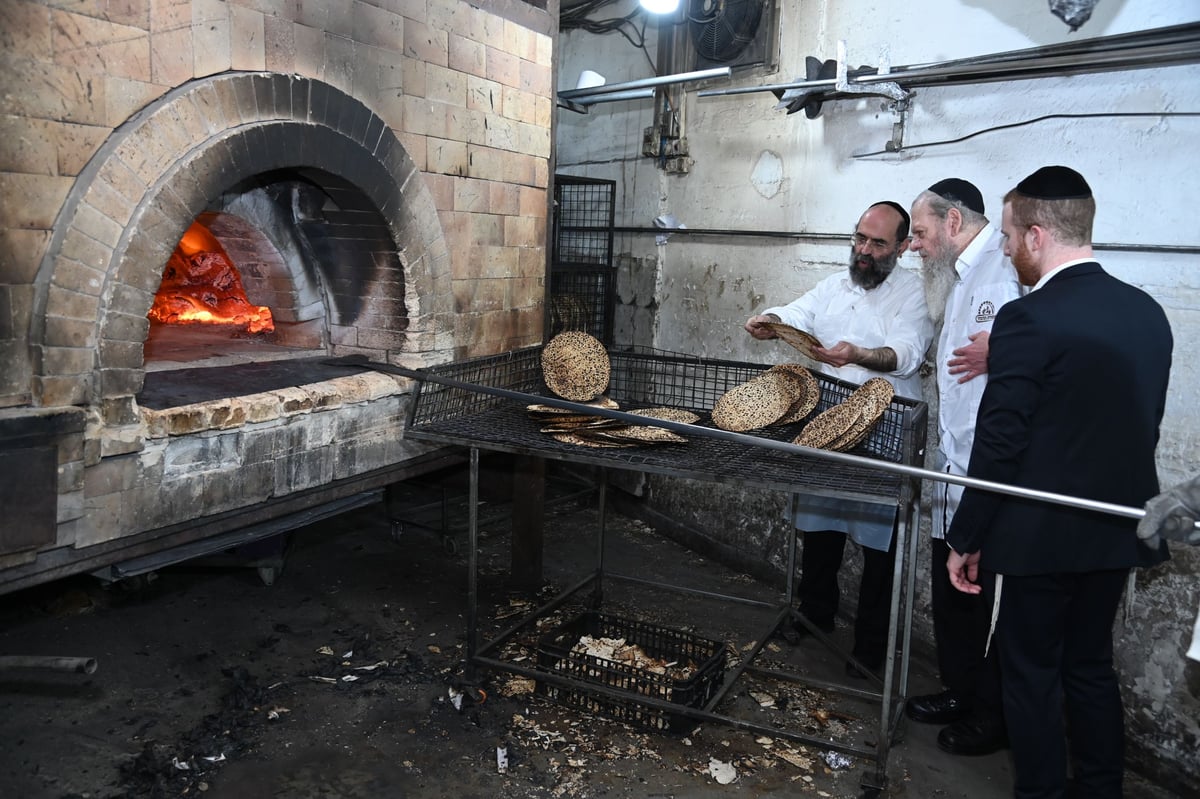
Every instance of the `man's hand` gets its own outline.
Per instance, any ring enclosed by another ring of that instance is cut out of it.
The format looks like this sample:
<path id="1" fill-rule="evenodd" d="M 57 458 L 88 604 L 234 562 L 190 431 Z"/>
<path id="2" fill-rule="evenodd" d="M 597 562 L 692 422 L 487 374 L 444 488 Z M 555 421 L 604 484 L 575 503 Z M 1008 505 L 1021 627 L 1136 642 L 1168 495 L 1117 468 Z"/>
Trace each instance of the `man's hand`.
<path id="1" fill-rule="evenodd" d="M 977 584 L 980 552 L 960 554 L 952 549 L 948 557 L 946 565 L 952 585 L 959 591 L 970 594 L 980 594 L 983 588 Z"/>
<path id="2" fill-rule="evenodd" d="M 897 353 L 889 347 L 868 348 L 858 346 L 844 341 L 840 341 L 832 347 L 828 348 L 813 347 L 813 353 L 817 360 L 840 368 L 849 364 L 855 364 L 874 371 L 883 372 L 893 372 L 897 367 Z"/>
<path id="3" fill-rule="evenodd" d="M 757 315 L 753 316 L 745 323 L 744 328 L 750 335 L 756 339 L 763 340 L 769 340 L 777 337 L 775 333 L 765 324 L 770 323 L 776 323 L 781 322 L 779 318 L 773 314 L 766 315 Z"/>
<path id="4" fill-rule="evenodd" d="M 969 344 L 953 350 L 954 357 L 947 361 L 949 375 L 962 375 L 957 382 L 964 383 L 974 378 L 987 373 L 987 361 L 989 332 L 981 331 L 969 336 Z"/>
<path id="5" fill-rule="evenodd" d="M 840 341 L 830 348 L 813 347 L 814 356 L 820 361 L 840 368 L 849 364 L 857 364 L 862 357 L 861 348 L 844 341 Z"/>

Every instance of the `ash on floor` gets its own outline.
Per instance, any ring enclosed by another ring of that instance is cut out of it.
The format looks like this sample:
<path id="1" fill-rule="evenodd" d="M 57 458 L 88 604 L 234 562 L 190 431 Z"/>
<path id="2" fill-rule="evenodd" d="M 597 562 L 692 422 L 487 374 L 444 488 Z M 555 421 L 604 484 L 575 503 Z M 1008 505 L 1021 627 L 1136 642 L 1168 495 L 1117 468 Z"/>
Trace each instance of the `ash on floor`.
<path id="1" fill-rule="evenodd" d="M 140 797 L 478 797 L 724 797 L 857 797 L 865 763 L 829 757 L 826 750 L 720 724 L 697 724 L 677 733 L 648 730 L 561 706 L 531 692 L 531 682 L 507 673 L 483 674 L 477 685 L 464 681 L 468 564 L 464 546 L 448 547 L 438 535 L 410 531 L 396 537 L 393 517 L 381 503 L 292 532 L 285 569 L 268 587 L 254 569 L 186 563 L 133 583 L 106 586 L 81 576 L 0 598 L 0 653 L 94 656 L 100 665 L 93 675 L 11 670 L 0 672 L 0 796 L 40 799 Z M 502 507 L 491 506 L 480 534 L 480 625 L 484 635 L 497 630 L 566 584 L 571 572 L 594 555 L 595 510 L 570 502 L 547 513 L 546 589 L 532 595 L 508 590 L 508 536 Z M 936 729 L 911 724 L 889 760 L 890 796 L 1000 798 L 1011 793 L 1007 755 L 958 760 L 936 750 Z M 645 567 L 661 578 L 705 576 L 740 592 L 771 591 L 677 546 L 639 522 L 609 513 L 607 526 L 614 567 Z M 871 740 L 873 722 L 801 688 L 779 689 L 750 682 L 731 699 L 761 718 Z M 604 600 L 620 611 L 677 625 L 693 600 L 628 594 L 611 587 Z M 733 654 L 747 642 L 736 612 L 709 616 L 734 645 Z M 785 642 L 771 641 L 766 655 L 785 659 L 795 654 Z M 933 680 L 914 663 L 915 690 L 933 689 Z M 1146 789 L 1126 795 L 1147 799 L 1167 796 Z"/>

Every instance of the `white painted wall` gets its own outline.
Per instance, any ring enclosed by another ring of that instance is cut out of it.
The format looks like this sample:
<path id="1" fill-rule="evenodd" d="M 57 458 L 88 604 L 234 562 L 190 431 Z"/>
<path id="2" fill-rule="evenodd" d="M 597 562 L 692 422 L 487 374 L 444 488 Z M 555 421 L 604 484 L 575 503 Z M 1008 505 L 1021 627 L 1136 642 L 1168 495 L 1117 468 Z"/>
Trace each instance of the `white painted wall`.
<path id="1" fill-rule="evenodd" d="M 774 110 L 775 98 L 767 93 L 705 98 L 687 94 L 686 131 L 695 163 L 689 176 L 665 175 L 639 155 L 643 129 L 653 123 L 652 104 L 647 100 L 597 105 L 585 116 L 559 109 L 556 133 L 557 171 L 617 180 L 617 226 L 649 226 L 654 216 L 669 211 L 691 228 L 778 230 L 849 234 L 862 209 L 879 198 L 906 204 L 941 177 L 962 176 L 979 186 L 995 220 L 1003 193 L 1041 165 L 1060 163 L 1079 170 L 1092 185 L 1098 203 L 1095 242 L 1200 247 L 1195 197 L 1200 196 L 1200 117 L 1161 116 L 1163 112 L 1200 112 L 1200 65 L 916 90 L 901 152 L 858 158 L 854 155 L 883 149 L 898 117 L 878 98 L 827 104 L 818 120 Z M 897 67 L 1151 29 L 1200 20 L 1199 0 L 1100 0 L 1091 19 L 1075 34 L 1049 12 L 1046 0 L 924 0 L 904 5 L 853 0 L 781 0 L 780 73 L 737 80 L 729 86 L 784 82 L 803 74 L 804 57 L 835 58 L 838 39 L 846 40 L 850 65 L 877 64 L 881 56 Z M 845 263 L 849 247 L 788 239 L 677 237 L 658 247 L 651 234 L 618 235 L 616 252 L 640 274 L 620 301 L 639 305 L 638 343 L 706 356 L 764 362 L 790 358 L 786 345 L 754 341 L 741 329 L 746 317 L 768 306 L 787 302 Z M 1200 704 L 1187 688 L 1183 655 L 1200 592 L 1198 552 L 1178 549 L 1173 563 L 1144 576 L 1131 622 L 1119 632 L 1133 748 L 1200 773 L 1200 754 L 1177 748 L 1184 735 L 1200 736 Z M 1166 308 L 1175 336 L 1174 368 L 1159 453 L 1160 479 L 1168 486 L 1200 471 L 1200 261 L 1197 255 L 1100 251 L 1099 258 L 1112 273 L 1149 291 Z M 615 83 L 653 75 L 648 59 L 619 36 L 571 32 L 560 40 L 560 89 L 572 88 L 581 68 L 593 68 Z M 1056 119 L 978 135 L 948 146 L 918 146 L 1053 114 L 1117 114 L 1137 111 L 1160 116 Z M 615 17 L 633 6 L 628 1 L 611 9 Z M 909 255 L 904 267 L 918 270 L 919 259 Z"/>
<path id="2" fill-rule="evenodd" d="M 995 217 L 1002 194 L 1032 170 L 1049 163 L 1069 164 L 1087 177 L 1097 197 L 1096 242 L 1200 246 L 1200 228 L 1190 202 L 1200 189 L 1194 142 L 1200 141 L 1200 117 L 1145 117 L 1054 120 L 983 134 L 947 147 L 912 147 L 1052 114 L 1200 111 L 1200 66 L 1186 66 L 970 86 L 917 89 L 906 124 L 904 153 L 855 158 L 854 154 L 882 150 L 898 117 L 878 97 L 827 104 L 817 121 L 775 110 L 769 93 L 703 98 L 687 94 L 687 134 L 695 164 L 687 176 L 665 175 L 639 155 L 643 129 L 654 122 L 650 100 L 595 105 L 586 116 L 559 109 L 556 134 L 558 171 L 617 180 L 619 226 L 648 226 L 655 215 L 670 211 L 692 228 L 849 232 L 866 204 L 885 197 L 907 205 L 918 192 L 942 177 L 961 176 L 979 185 Z M 1074 34 L 1038 0 L 928 0 L 902 7 L 892 4 L 782 0 L 780 73 L 728 85 L 786 81 L 802 72 L 805 55 L 834 58 L 838 39 L 846 40 L 849 64 L 876 64 L 882 55 L 893 65 L 912 65 L 1128 32 L 1200 19 L 1198 0 L 1102 0 L 1090 21 Z M 778 359 L 777 345 L 751 341 L 740 325 L 755 310 L 790 300 L 843 263 L 849 248 L 791 240 L 676 238 L 658 249 L 652 236 L 623 236 L 616 251 L 660 259 L 656 345 L 662 348 L 753 361 Z M 1101 259 L 1116 275 L 1148 289 L 1167 308 L 1179 343 L 1161 459 L 1164 484 L 1200 470 L 1198 368 L 1186 345 L 1200 338 L 1200 316 L 1196 315 L 1200 272 L 1196 256 L 1101 252 Z M 560 51 L 560 88 L 572 88 L 581 68 L 596 68 L 612 83 L 651 76 L 651 63 L 620 35 L 565 34 Z M 633 6 L 631 1 L 614 7 L 613 17 Z M 653 25 L 646 30 L 651 52 L 656 38 Z M 910 254 L 904 264 L 915 270 L 920 262 Z"/>

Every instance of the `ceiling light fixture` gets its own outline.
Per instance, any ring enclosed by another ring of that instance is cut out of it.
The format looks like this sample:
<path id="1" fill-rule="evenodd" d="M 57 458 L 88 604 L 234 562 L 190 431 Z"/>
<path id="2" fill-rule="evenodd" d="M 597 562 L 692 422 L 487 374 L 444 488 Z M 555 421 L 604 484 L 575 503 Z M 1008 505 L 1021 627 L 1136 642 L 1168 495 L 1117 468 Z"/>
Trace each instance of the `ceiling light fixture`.
<path id="1" fill-rule="evenodd" d="M 654 14 L 667 14 L 675 12 L 679 5 L 679 0 L 640 0 L 640 5 L 648 12 Z"/>

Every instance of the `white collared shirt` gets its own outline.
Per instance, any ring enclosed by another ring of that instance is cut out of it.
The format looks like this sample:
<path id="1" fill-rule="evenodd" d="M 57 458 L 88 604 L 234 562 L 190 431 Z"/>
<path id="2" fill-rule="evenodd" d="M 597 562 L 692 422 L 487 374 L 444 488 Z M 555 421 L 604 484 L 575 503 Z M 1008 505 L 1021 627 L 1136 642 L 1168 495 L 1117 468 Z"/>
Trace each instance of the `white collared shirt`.
<path id="1" fill-rule="evenodd" d="M 1061 264 L 1044 274 L 1029 291 L 1035 291 L 1041 288 L 1051 279 L 1066 269 L 1079 264 L 1096 262 L 1094 258 L 1089 257 L 1087 258 L 1075 259 Z"/>
<path id="2" fill-rule="evenodd" d="M 921 384 L 918 371 L 933 334 L 933 324 L 929 317 L 921 279 L 898 265 L 880 286 L 867 291 L 853 283 L 847 269 L 823 279 L 812 290 L 785 306 L 769 308 L 762 314 L 774 314 L 784 323 L 811 333 L 827 348 L 841 341 L 868 348 L 889 347 L 897 354 L 897 369 L 889 373 L 876 372 L 854 364 L 839 368 L 824 363 L 817 365 L 822 372 L 858 384 L 874 376 L 883 376 L 892 383 L 898 395 L 914 399 L 921 399 Z"/>
<path id="3" fill-rule="evenodd" d="M 966 475 L 973 441 L 976 419 L 987 380 L 986 374 L 959 384 L 959 375 L 950 375 L 948 361 L 954 358 L 953 350 L 968 345 L 970 335 L 985 331 L 990 333 L 995 316 L 1003 305 L 1023 295 L 1015 270 L 1003 252 L 1003 236 L 990 222 L 975 237 L 959 256 L 955 266 L 958 277 L 947 298 L 943 327 L 939 339 L 936 363 L 936 377 L 939 393 L 939 448 L 943 461 L 942 468 L 950 474 Z M 938 482 L 935 486 L 933 501 L 933 537 L 943 538 L 963 491 L 961 486 Z"/>

